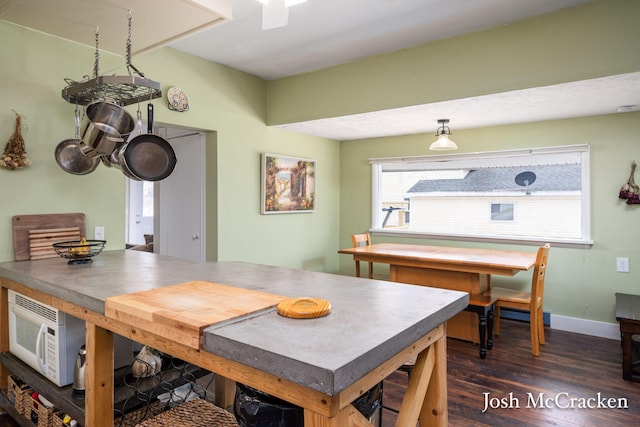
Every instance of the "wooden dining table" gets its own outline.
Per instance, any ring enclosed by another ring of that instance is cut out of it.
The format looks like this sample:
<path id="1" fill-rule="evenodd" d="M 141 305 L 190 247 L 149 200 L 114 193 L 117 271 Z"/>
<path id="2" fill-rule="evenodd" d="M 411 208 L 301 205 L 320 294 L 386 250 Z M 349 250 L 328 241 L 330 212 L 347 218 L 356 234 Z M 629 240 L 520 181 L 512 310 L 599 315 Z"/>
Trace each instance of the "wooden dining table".
<path id="1" fill-rule="evenodd" d="M 380 243 L 367 246 L 340 249 L 338 253 L 352 255 L 355 261 L 381 263 L 390 265 L 390 281 L 468 292 L 473 295 L 479 295 L 490 288 L 491 275 L 514 276 L 519 272 L 528 270 L 534 266 L 536 259 L 536 251 L 530 252 L 459 247 L 390 243 Z M 480 344 L 478 317 L 469 311 L 462 311 L 447 322 L 447 336 Z"/>

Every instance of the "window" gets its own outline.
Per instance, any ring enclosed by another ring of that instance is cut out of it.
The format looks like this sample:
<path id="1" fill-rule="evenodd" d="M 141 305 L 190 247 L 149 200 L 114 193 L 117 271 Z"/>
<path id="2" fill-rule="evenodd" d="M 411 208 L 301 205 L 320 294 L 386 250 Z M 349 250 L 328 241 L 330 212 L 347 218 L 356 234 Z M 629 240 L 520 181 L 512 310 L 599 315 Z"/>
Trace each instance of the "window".
<path id="1" fill-rule="evenodd" d="M 426 235 L 434 237 L 475 240 L 480 239 L 532 242 L 551 242 L 584 245 L 590 244 L 589 189 L 589 145 L 575 145 L 569 146 L 477 153 L 394 158 L 371 159 L 373 191 L 372 232 L 400 235 Z"/>
<path id="2" fill-rule="evenodd" d="M 514 221 L 514 203 L 491 203 L 491 221 Z"/>

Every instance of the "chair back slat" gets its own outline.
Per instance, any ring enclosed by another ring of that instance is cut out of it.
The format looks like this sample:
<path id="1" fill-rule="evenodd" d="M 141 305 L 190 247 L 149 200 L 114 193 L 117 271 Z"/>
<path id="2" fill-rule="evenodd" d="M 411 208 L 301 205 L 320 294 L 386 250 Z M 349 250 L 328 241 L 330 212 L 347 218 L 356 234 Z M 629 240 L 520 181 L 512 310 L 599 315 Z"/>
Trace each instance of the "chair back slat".
<path id="1" fill-rule="evenodd" d="M 365 233 L 361 234 L 352 234 L 352 241 L 353 247 L 363 247 L 371 245 L 371 239 L 369 233 Z M 373 278 L 373 263 L 368 262 L 368 277 L 369 279 Z M 356 270 L 356 276 L 360 277 L 360 261 L 355 260 Z"/>
<path id="2" fill-rule="evenodd" d="M 538 299 L 543 299 L 544 295 L 544 289 L 547 265 L 548 257 L 550 248 L 550 244 L 548 243 L 538 249 L 532 280 L 531 291 L 531 310 L 535 310 Z"/>
<path id="3" fill-rule="evenodd" d="M 353 234 L 352 237 L 352 241 L 353 247 L 358 247 L 367 246 L 371 245 L 371 241 L 369 233 L 366 233 L 362 234 Z"/>

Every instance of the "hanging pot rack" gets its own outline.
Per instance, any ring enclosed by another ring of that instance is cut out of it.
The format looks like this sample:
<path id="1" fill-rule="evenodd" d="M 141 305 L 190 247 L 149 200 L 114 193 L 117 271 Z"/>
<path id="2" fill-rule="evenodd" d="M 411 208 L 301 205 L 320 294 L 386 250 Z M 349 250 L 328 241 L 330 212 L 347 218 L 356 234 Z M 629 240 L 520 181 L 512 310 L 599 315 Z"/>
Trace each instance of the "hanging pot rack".
<path id="1" fill-rule="evenodd" d="M 63 99 L 72 104 L 86 106 L 93 102 L 100 101 L 109 101 L 124 106 L 161 97 L 162 93 L 160 83 L 146 78 L 143 73 L 131 64 L 131 30 L 132 16 L 130 10 L 128 16 L 128 35 L 126 47 L 126 64 L 128 75 L 121 76 L 113 75 L 99 76 L 99 27 L 95 31 L 96 48 L 93 75 L 92 80 L 86 75 L 82 81 L 75 81 L 71 79 L 65 78 L 67 86 L 61 90 Z"/>

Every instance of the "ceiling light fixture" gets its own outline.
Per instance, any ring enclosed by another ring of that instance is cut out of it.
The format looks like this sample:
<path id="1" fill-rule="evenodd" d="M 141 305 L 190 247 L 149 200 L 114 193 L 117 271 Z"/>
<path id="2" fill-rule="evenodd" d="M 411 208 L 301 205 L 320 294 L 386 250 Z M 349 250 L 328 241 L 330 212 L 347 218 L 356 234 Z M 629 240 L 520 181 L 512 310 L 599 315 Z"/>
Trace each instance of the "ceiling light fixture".
<path id="1" fill-rule="evenodd" d="M 288 24 L 289 7 L 304 3 L 308 0 L 256 0 L 263 5 L 262 29 L 265 30 L 283 27 Z"/>
<path id="2" fill-rule="evenodd" d="M 439 119 L 438 123 L 442 125 L 437 129 L 436 135 L 438 139 L 430 145 L 430 150 L 455 150 L 459 148 L 456 143 L 451 140 L 447 137 L 451 134 L 450 128 L 445 124 L 449 123 L 449 119 Z"/>
<path id="3" fill-rule="evenodd" d="M 308 0 L 283 0 L 286 7 L 288 7 L 306 2 Z M 264 4 L 269 4 L 270 2 L 270 0 L 257 0 L 259 3 Z"/>

